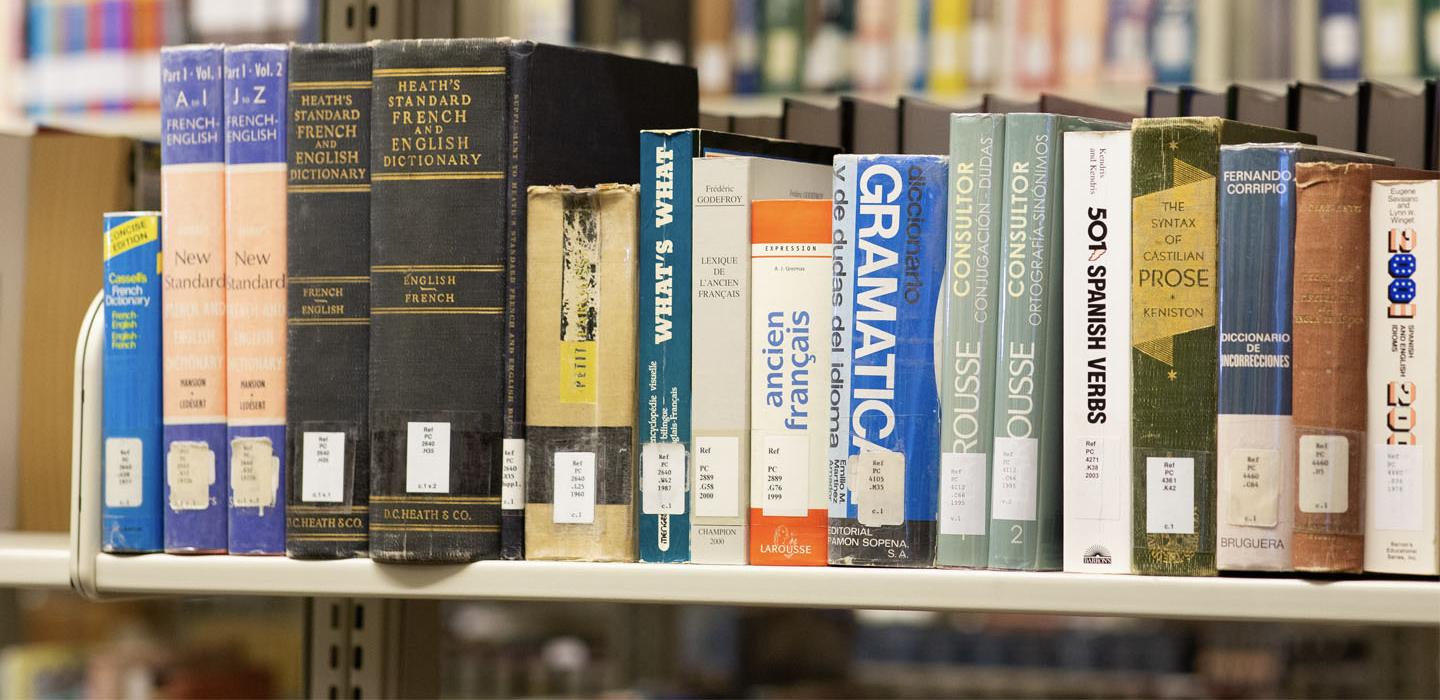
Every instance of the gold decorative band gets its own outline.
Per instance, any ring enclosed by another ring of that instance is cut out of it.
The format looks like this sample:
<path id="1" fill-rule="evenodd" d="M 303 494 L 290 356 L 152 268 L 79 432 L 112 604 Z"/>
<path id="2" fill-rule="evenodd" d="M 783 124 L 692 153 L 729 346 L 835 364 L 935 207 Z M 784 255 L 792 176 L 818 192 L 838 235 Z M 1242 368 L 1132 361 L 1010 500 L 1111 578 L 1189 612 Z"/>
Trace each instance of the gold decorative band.
<path id="1" fill-rule="evenodd" d="M 424 525 L 370 525 L 371 532 L 417 532 L 448 533 L 486 533 L 499 531 L 499 526 L 468 526 L 460 525 L 452 526 L 428 524 Z"/>
<path id="2" fill-rule="evenodd" d="M 331 513 L 354 512 L 365 512 L 369 509 L 367 505 L 352 505 L 348 506 L 342 505 L 297 504 L 296 504 L 287 504 L 287 511 L 322 512 Z"/>
<path id="3" fill-rule="evenodd" d="M 350 275 L 348 276 L 293 276 L 288 278 L 289 283 L 294 284 L 327 283 L 369 283 L 370 277 L 363 275 Z"/>
<path id="4" fill-rule="evenodd" d="M 314 325 L 314 326 L 369 325 L 371 320 L 360 318 L 294 318 L 288 320 L 289 325 L 300 326 Z"/>
<path id="5" fill-rule="evenodd" d="M 364 89 L 372 87 L 372 81 L 366 80 L 355 80 L 351 81 L 309 81 L 289 82 L 289 90 L 348 89 Z"/>
<path id="6" fill-rule="evenodd" d="M 401 496 L 390 496 L 372 495 L 369 500 L 377 502 L 413 502 L 421 504 L 497 504 L 501 501 L 499 496 L 449 496 L 443 495 L 429 496 L 422 494 L 412 494 Z"/>
<path id="7" fill-rule="evenodd" d="M 434 76 L 500 75 L 506 74 L 506 68 L 502 66 L 477 66 L 475 67 L 440 67 L 418 68 L 381 68 L 373 70 L 373 76 L 378 77 L 411 77 Z"/>
<path id="8" fill-rule="evenodd" d="M 421 265 L 396 264 L 392 265 L 371 265 L 372 272 L 503 272 L 505 267 L 501 264 L 449 265 Z"/>
<path id="9" fill-rule="evenodd" d="M 371 191 L 371 186 L 368 184 L 351 184 L 349 185 L 291 185 L 287 187 L 287 192 L 294 193 L 362 193 Z"/>
<path id="10" fill-rule="evenodd" d="M 372 315 L 500 315 L 503 311 L 502 307 L 459 307 L 437 308 L 380 307 L 371 309 Z"/>
<path id="11" fill-rule="evenodd" d="M 425 172 L 403 173 L 376 173 L 372 175 L 372 181 L 415 181 L 438 180 L 498 180 L 503 179 L 504 173 L 497 171 L 457 172 Z"/>

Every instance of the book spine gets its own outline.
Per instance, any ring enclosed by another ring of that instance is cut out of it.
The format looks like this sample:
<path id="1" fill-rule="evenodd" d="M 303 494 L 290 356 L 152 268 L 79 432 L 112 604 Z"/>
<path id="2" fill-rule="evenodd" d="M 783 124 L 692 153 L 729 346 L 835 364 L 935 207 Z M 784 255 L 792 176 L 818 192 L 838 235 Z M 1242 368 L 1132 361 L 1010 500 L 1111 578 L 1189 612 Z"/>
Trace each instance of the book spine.
<path id="1" fill-rule="evenodd" d="M 1295 494 L 1293 430 L 1291 415 L 1291 323 L 1295 221 L 1293 174 L 1297 155 L 1293 148 L 1226 146 L 1221 149 L 1222 188 L 1218 205 L 1219 356 L 1217 438 L 1217 568 L 1224 570 L 1290 571 Z"/>
<path id="2" fill-rule="evenodd" d="M 225 183 L 223 48 L 216 46 L 167 48 L 162 51 L 162 219 L 165 223 L 163 308 L 165 502 L 165 550 L 177 553 L 223 553 L 228 545 L 228 444 L 226 440 Z"/>
<path id="3" fill-rule="evenodd" d="M 637 389 L 637 417 L 641 447 L 641 473 L 639 531 L 639 559 L 645 562 L 684 562 L 690 559 L 690 534 L 686 448 L 690 440 L 691 389 L 692 255 L 693 212 L 691 199 L 692 167 L 698 136 L 694 131 L 668 132 L 645 131 L 641 135 L 641 150 L 640 271 L 639 310 Z"/>
<path id="4" fill-rule="evenodd" d="M 829 430 L 822 413 L 816 410 L 829 378 L 820 361 L 830 309 L 830 203 L 822 200 L 758 200 L 752 205 L 751 275 L 754 292 L 750 317 L 750 438 L 750 559 L 753 564 L 819 566 L 827 565 L 827 462 L 810 456 L 825 453 Z"/>
<path id="5" fill-rule="evenodd" d="M 231 554 L 282 554 L 285 547 L 285 472 L 286 190 L 286 143 L 285 136 L 288 48 L 278 45 L 250 45 L 225 48 L 226 308 L 226 349 L 227 441 L 229 445 L 229 550 Z"/>
<path id="6" fill-rule="evenodd" d="M 943 94 L 960 94 L 966 90 L 969 46 L 967 42 L 971 15 L 970 0 L 932 0 L 931 15 L 928 90 Z"/>
<path id="7" fill-rule="evenodd" d="M 347 558 L 368 551 L 369 472 L 368 377 L 370 307 L 370 130 L 372 50 L 367 46 L 304 46 L 291 48 L 289 89 L 287 241 L 286 431 L 288 463 L 286 553 L 293 558 Z"/>
<path id="8" fill-rule="evenodd" d="M 1129 573 L 1131 569 L 1130 358 L 1130 290 L 1131 254 L 1130 185 L 1131 135 L 1129 131 L 1073 132 L 1064 136 L 1064 243 L 1062 374 L 1063 426 L 1063 570 L 1090 573 Z"/>
<path id="9" fill-rule="evenodd" d="M 498 558 L 505 387 L 506 221 L 510 146 L 508 43 L 468 39 L 445 42 L 397 41 L 374 43 L 372 111 L 370 422 L 371 447 L 370 550 L 372 560 L 411 562 L 458 562 Z M 435 135 L 420 119 L 447 119 L 445 134 Z M 424 110 L 432 101 L 446 105 L 438 115 Z"/>
<path id="10" fill-rule="evenodd" d="M 582 191 L 567 187 L 530 187 L 527 226 L 527 399 L 525 556 L 531 560 L 634 561 L 636 546 L 634 507 L 635 274 L 637 188 L 631 185 L 608 185 Z"/>
<path id="11" fill-rule="evenodd" d="M 691 371 L 693 392 L 706 400 L 692 403 L 691 522 L 691 560 L 696 563 L 746 564 L 748 556 L 748 514 L 750 501 L 751 353 L 751 233 L 752 167 L 758 167 L 754 158 L 700 158 L 693 161 L 692 205 L 697 213 L 692 252 L 694 282 L 691 291 L 694 318 Z"/>
<path id="12" fill-rule="evenodd" d="M 1302 162 L 1296 166 L 1296 210 L 1293 308 L 1293 420 L 1295 425 L 1297 494 L 1293 543 L 1293 563 L 1296 570 L 1357 573 L 1363 572 L 1366 451 L 1366 364 L 1357 360 L 1368 355 L 1368 272 L 1370 167 Z"/>
<path id="13" fill-rule="evenodd" d="M 1364 569 L 1368 572 L 1421 575 L 1437 575 L 1436 456 L 1432 436 L 1437 435 L 1437 422 L 1426 400 L 1436 393 L 1437 313 L 1431 303 L 1437 280 L 1434 253 L 1428 249 L 1440 228 L 1440 185 L 1435 181 L 1377 181 L 1371 189 L 1368 398 L 1367 431 L 1371 445 L 1367 489 Z"/>
<path id="14" fill-rule="evenodd" d="M 522 42 L 513 45 L 509 69 L 509 79 L 512 89 L 504 106 L 509 125 L 508 144 L 505 315 L 504 393 L 505 397 L 501 463 L 500 558 L 510 560 L 523 559 L 525 546 L 525 487 L 523 480 L 526 471 L 525 378 L 526 363 L 525 300 L 527 192 L 527 141 L 523 136 L 523 118 L 529 97 L 529 66 L 534 44 Z M 505 498 L 508 483 L 513 498 Z M 519 489 L 513 488 L 518 479 Z"/>
<path id="15" fill-rule="evenodd" d="M 846 482 L 850 447 L 850 366 L 852 361 L 855 242 L 856 172 L 859 167 L 859 157 L 851 155 L 836 155 L 832 168 L 831 322 L 829 337 L 829 439 L 826 452 L 828 463 L 828 535 L 830 542 L 834 542 L 849 515 L 849 490 Z"/>
<path id="16" fill-rule="evenodd" d="M 155 213 L 106 214 L 104 218 L 104 387 L 103 412 L 102 549 L 108 552 L 151 552 L 163 549 L 163 474 L 161 452 L 162 435 L 161 254 L 160 217 Z"/>
<path id="17" fill-rule="evenodd" d="M 804 40 L 806 13 L 805 0 L 765 0 L 761 5 L 763 15 L 761 36 L 762 42 L 760 66 L 762 89 L 767 92 L 794 92 L 801 89 L 801 72 L 805 47 Z"/>
<path id="18" fill-rule="evenodd" d="M 734 0 L 732 33 L 733 51 L 733 91 L 737 94 L 749 94 L 761 91 L 761 38 L 762 12 L 760 0 Z"/>
<path id="19" fill-rule="evenodd" d="M 981 568 L 988 566 L 989 489 L 988 484 L 989 459 L 993 442 L 993 413 L 998 319 L 994 272 L 1001 253 L 1003 217 L 994 210 L 1003 185 L 1005 122 L 1004 115 L 964 114 L 950 117 L 950 169 L 944 342 L 941 355 L 941 461 L 936 565 Z"/>
<path id="20" fill-rule="evenodd" d="M 1218 352 L 1216 328 L 1216 209 L 1219 136 L 1217 122 L 1195 120 L 1138 121 L 1132 136 L 1132 312 L 1131 316 L 1133 565 L 1135 573 L 1170 575 L 1213 575 L 1215 571 L 1215 444 Z"/>
<path id="21" fill-rule="evenodd" d="M 850 449 L 846 466 L 847 514 L 838 527 L 831 526 L 830 564 L 923 567 L 934 564 L 939 452 L 939 402 L 936 366 L 936 325 L 944 265 L 944 201 L 948 167 L 943 156 L 869 156 L 860 158 L 855 169 L 857 199 L 854 220 L 855 261 L 850 372 Z"/>
<path id="22" fill-rule="evenodd" d="M 1321 80 L 1331 81 L 1342 80 L 1354 80 L 1361 77 L 1362 39 L 1359 0 L 1320 0 L 1318 31 L 1319 38 L 1317 42 L 1319 50 L 1319 76 Z"/>
<path id="23" fill-rule="evenodd" d="M 1154 81 L 1160 83 L 1188 83 L 1194 79 L 1196 56 L 1196 9 L 1193 2 L 1182 0 L 1158 0 L 1154 7 L 1149 29 L 1151 46 L 1166 46 L 1167 50 L 1151 52 L 1151 61 Z"/>

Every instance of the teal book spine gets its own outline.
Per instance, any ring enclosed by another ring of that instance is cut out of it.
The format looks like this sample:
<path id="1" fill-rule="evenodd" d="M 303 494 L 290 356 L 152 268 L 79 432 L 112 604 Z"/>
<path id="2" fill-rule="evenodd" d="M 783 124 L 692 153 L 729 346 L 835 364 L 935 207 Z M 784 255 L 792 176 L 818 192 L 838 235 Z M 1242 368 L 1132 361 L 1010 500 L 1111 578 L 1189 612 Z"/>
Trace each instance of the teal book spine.
<path id="1" fill-rule="evenodd" d="M 939 525 L 936 561 L 937 566 L 986 568 L 989 556 L 988 530 L 989 522 L 988 460 L 993 440 L 993 406 L 997 332 L 995 267 L 1000 255 L 1002 217 L 996 207 L 1002 191 L 1006 116 L 999 114 L 953 114 L 950 119 L 950 166 L 947 213 L 947 264 L 944 292 L 944 326 L 941 353 L 941 464 L 938 511 Z"/>

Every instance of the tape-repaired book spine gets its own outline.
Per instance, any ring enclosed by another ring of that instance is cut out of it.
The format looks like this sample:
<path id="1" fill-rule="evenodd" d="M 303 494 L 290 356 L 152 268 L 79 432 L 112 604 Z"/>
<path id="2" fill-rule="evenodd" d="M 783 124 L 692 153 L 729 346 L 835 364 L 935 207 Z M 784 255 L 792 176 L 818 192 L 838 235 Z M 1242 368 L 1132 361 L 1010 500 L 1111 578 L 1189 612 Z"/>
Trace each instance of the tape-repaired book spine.
<path id="1" fill-rule="evenodd" d="M 1062 401 L 1063 405 L 1063 570 L 1090 573 L 1130 573 L 1131 568 L 1130 329 L 1131 224 L 1130 216 L 1131 138 L 1130 131 L 1071 132 L 1064 136 L 1064 223 L 1062 296 L 1063 340 Z"/>
<path id="2" fill-rule="evenodd" d="M 636 546 L 634 509 L 635 309 L 638 188 L 632 185 L 603 185 L 597 188 L 531 187 L 528 196 L 526 348 L 527 500 L 524 520 L 526 559 L 601 561 L 634 561 Z"/>
<path id="3" fill-rule="evenodd" d="M 832 164 L 831 319 L 828 349 L 828 395 L 829 437 L 826 454 L 828 465 L 828 510 L 827 536 L 833 541 L 838 528 L 844 528 L 848 512 L 849 495 L 846 481 L 850 444 L 850 364 L 852 359 L 853 287 L 855 252 L 855 204 L 857 195 L 855 173 L 859 161 L 852 157 L 837 157 Z"/>
<path id="4" fill-rule="evenodd" d="M 950 142 L 947 255 L 943 341 L 941 353 L 941 458 L 936 565 L 985 569 L 989 556 L 989 459 L 993 442 L 993 408 L 998 320 L 995 272 L 1001 253 L 1003 215 L 996 208 L 1004 181 L 1005 114 L 957 114 L 950 116 Z"/>
<path id="5" fill-rule="evenodd" d="M 1437 572 L 1436 467 L 1435 436 L 1440 425 L 1431 406 L 1437 385 L 1437 315 L 1434 290 L 1440 281 L 1435 268 L 1437 256 L 1432 249 L 1440 232 L 1440 181 L 1426 180 L 1373 182 L 1371 196 L 1367 429 L 1370 448 L 1367 493 L 1364 569 L 1369 572 L 1436 576 Z"/>
<path id="6" fill-rule="evenodd" d="M 369 439 L 368 416 L 370 168 L 371 48 L 361 45 L 297 45 L 291 48 L 289 66 L 287 296 L 286 400 L 287 478 L 286 554 L 295 558 L 347 558 L 368 551 Z"/>
<path id="7" fill-rule="evenodd" d="M 281 45 L 244 45 L 225 48 L 226 256 L 226 351 L 227 439 L 229 446 L 229 552 L 233 554 L 282 554 L 285 547 L 285 342 L 286 320 L 286 110 L 288 47 Z"/>
<path id="8" fill-rule="evenodd" d="M 830 308 L 830 201 L 811 199 L 756 200 L 752 206 L 751 257 L 752 298 L 750 368 L 750 558 L 751 564 L 821 566 L 827 565 L 828 464 L 818 457 L 826 452 L 828 436 L 825 411 L 819 409 L 829 377 L 823 362 Z"/>
<path id="9" fill-rule="evenodd" d="M 223 48 L 217 45 L 164 47 L 161 60 L 162 217 L 165 227 L 162 303 L 165 485 L 164 548 L 171 553 L 224 553 L 228 545 L 228 443 L 226 439 L 225 178 Z"/>
<path id="10" fill-rule="evenodd" d="M 835 165 L 849 167 L 855 179 L 854 228 L 845 232 L 855 240 L 854 257 L 849 457 L 846 466 L 846 517 L 830 527 L 829 554 L 831 565 L 930 567 L 934 562 L 939 458 L 939 397 L 936 367 L 937 320 L 945 263 L 945 207 L 948 166 L 944 156 L 841 156 Z"/>
<path id="11" fill-rule="evenodd" d="M 161 328 L 161 233 L 159 212 L 107 213 L 104 217 L 104 350 L 102 524 L 102 550 L 109 552 L 151 552 L 163 549 L 162 369 Z"/>

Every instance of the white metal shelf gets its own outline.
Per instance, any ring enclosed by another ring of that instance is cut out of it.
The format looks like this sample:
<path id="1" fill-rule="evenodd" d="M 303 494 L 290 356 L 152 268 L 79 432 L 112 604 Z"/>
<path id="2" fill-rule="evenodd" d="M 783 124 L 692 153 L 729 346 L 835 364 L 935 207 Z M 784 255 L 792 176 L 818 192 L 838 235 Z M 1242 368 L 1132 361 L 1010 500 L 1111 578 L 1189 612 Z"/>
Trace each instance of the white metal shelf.
<path id="1" fill-rule="evenodd" d="M 451 566 L 385 565 L 366 560 L 300 561 L 274 557 L 144 555 L 126 557 L 98 554 L 95 584 L 101 593 L 233 594 L 402 598 L 590 601 L 1045 613 L 1199 619 L 1291 620 L 1440 626 L 1440 582 L 1429 580 L 1362 580 L 1312 581 L 1284 578 L 1186 578 L 985 571 L 586 563 L 558 562 L 488 562 Z"/>
<path id="2" fill-rule="evenodd" d="M 0 532 L 0 587 L 41 588 L 70 588 L 69 569 L 69 539 L 66 533 L 40 533 Z"/>

